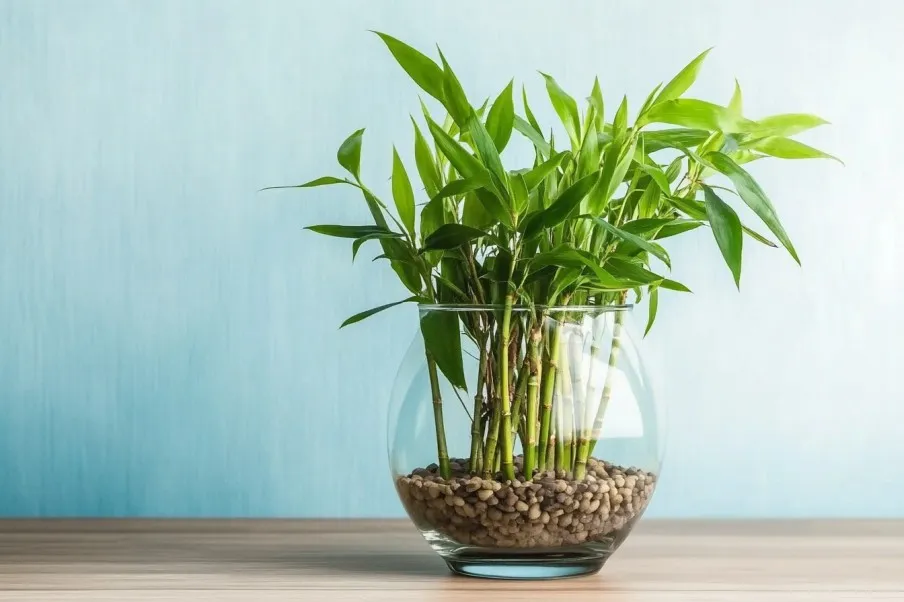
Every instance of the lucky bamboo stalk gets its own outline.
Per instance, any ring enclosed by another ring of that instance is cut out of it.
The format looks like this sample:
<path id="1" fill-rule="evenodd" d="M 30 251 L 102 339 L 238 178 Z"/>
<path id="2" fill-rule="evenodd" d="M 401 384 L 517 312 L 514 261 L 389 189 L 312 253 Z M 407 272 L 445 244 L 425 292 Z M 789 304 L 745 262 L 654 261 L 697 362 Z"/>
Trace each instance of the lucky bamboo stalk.
<path id="1" fill-rule="evenodd" d="M 562 386 L 563 379 L 561 370 L 557 375 L 555 389 L 556 387 L 553 403 L 553 410 L 555 421 L 555 439 L 554 443 L 555 453 L 555 459 L 554 464 L 546 468 L 553 468 L 557 471 L 565 470 L 565 447 L 564 408 Z"/>
<path id="2" fill-rule="evenodd" d="M 572 340 L 578 339 L 577 333 L 569 332 L 574 329 L 572 324 L 563 324 L 562 326 L 565 330 L 560 357 L 560 367 L 557 380 L 560 384 L 561 391 L 559 396 L 558 403 L 561 407 L 561 422 L 559 428 L 558 437 L 562 444 L 563 454 L 561 462 L 565 470 L 570 471 L 572 462 L 572 450 L 574 435 L 574 391 L 572 369 L 570 358 L 570 348 Z"/>
<path id="3" fill-rule="evenodd" d="M 480 470 L 479 461 L 483 454 L 483 434 L 482 415 L 485 402 L 483 392 L 486 375 L 487 354 L 485 341 L 480 343 L 480 355 L 479 359 L 477 384 L 474 399 L 474 404 L 472 417 L 470 463 L 472 472 L 476 472 Z"/>
<path id="4" fill-rule="evenodd" d="M 545 367 L 543 371 L 542 394 L 540 412 L 539 457 L 543 468 L 550 467 L 547 463 L 548 447 L 550 436 L 550 423 L 552 416 L 552 404 L 555 388 L 557 366 L 559 355 L 559 346 L 561 326 L 554 318 L 548 318 L 548 313 L 544 312 L 543 319 L 544 324 L 548 323 L 547 328 L 549 332 L 549 348 L 545 357 Z"/>
<path id="5" fill-rule="evenodd" d="M 501 433 L 501 469 L 505 478 L 514 481 L 515 477 L 513 459 L 512 430 L 509 363 L 509 348 L 511 329 L 511 317 L 514 298 L 513 293 L 508 293 L 505 298 L 505 303 L 501 325 L 501 330 L 499 338 L 499 377 L 501 381 L 500 391 Z"/>
<path id="6" fill-rule="evenodd" d="M 435 430 L 437 449 L 438 463 L 441 477 L 447 479 L 451 478 L 451 470 L 447 447 L 444 425 L 442 399 L 436 362 L 428 352 L 426 355 L 432 398 Z"/>
<path id="7" fill-rule="evenodd" d="M 612 340 L 607 371 L 598 409 L 594 420 L 589 443 L 585 445 L 585 450 L 579 451 L 579 456 L 585 464 L 601 435 L 604 418 L 611 396 L 613 384 L 620 352 L 622 331 L 624 315 L 625 311 L 615 311 Z"/>
<path id="8" fill-rule="evenodd" d="M 537 464 L 537 430 L 539 395 L 539 386 L 542 375 L 542 368 L 540 357 L 541 324 L 535 322 L 532 326 L 530 333 L 528 347 L 529 375 L 527 389 L 527 412 L 525 428 L 526 434 L 524 449 L 524 464 L 523 473 L 530 479 Z"/>

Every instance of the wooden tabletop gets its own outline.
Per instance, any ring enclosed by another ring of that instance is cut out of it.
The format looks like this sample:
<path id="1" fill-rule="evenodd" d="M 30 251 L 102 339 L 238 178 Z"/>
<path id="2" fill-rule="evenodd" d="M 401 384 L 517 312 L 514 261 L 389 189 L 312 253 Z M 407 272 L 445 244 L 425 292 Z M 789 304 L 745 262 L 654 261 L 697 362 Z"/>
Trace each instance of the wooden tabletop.
<path id="1" fill-rule="evenodd" d="M 270 601 L 301 600 L 449 601 L 462 600 L 513 601 L 542 600 L 560 602 L 583 600 L 672 602 L 677 600 L 755 602 L 849 600 L 904 600 L 904 522 L 784 522 L 644 521 L 598 575 L 562 581 L 506 582 L 453 577 L 410 524 L 400 521 L 109 521 L 0 521 L 0 600 L 110 600 Z"/>

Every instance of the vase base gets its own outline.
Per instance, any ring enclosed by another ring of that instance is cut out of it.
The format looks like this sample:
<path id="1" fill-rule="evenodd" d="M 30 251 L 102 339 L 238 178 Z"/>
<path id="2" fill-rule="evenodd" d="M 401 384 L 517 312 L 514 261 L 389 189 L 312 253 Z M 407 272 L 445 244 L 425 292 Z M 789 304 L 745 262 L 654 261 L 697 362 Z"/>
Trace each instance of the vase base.
<path id="1" fill-rule="evenodd" d="M 448 566 L 453 573 L 465 576 L 492 579 L 517 580 L 539 580 L 560 579 L 595 574 L 602 568 L 608 557 L 578 553 L 538 554 L 505 554 L 458 553 L 444 558 Z"/>

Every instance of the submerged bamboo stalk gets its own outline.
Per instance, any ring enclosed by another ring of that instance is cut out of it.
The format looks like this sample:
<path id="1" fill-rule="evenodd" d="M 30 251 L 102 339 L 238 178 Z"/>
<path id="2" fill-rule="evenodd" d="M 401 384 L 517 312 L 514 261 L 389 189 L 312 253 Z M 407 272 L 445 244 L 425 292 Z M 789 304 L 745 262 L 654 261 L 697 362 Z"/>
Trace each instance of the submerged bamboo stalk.
<path id="1" fill-rule="evenodd" d="M 545 325 L 548 321 L 549 339 L 549 348 L 545 358 L 545 367 L 543 371 L 542 394 L 540 413 L 539 456 L 542 470 L 551 467 L 548 463 L 548 448 L 550 436 L 550 424 L 552 416 L 552 402 L 555 389 L 561 326 L 555 319 L 548 317 L 548 313 L 544 312 L 543 319 Z"/>
<path id="2" fill-rule="evenodd" d="M 534 323 L 531 329 L 528 345 L 529 378 L 527 387 L 528 393 L 527 411 L 525 428 L 526 436 L 524 447 L 524 464 L 523 471 L 526 478 L 530 479 L 537 464 L 537 430 L 539 395 L 539 385 L 542 374 L 539 349 L 541 336 L 541 328 L 539 323 Z"/>
<path id="3" fill-rule="evenodd" d="M 506 479 L 514 481 L 515 477 L 513 459 L 512 430 L 509 365 L 509 349 L 511 330 L 511 317 L 514 298 L 513 293 L 508 293 L 505 298 L 505 303 L 501 325 L 501 331 L 499 337 L 499 377 L 501 381 L 499 401 L 501 417 L 501 443 L 500 464 L 503 475 Z"/>
<path id="4" fill-rule="evenodd" d="M 590 435 L 589 440 L 578 454 L 585 464 L 601 435 L 604 418 L 611 396 L 614 378 L 620 353 L 624 311 L 617 311 L 614 319 L 612 339 L 607 371 L 599 405 Z M 620 298 L 623 303 L 624 295 Z"/>
<path id="5" fill-rule="evenodd" d="M 436 439 L 439 470 L 442 478 L 447 479 L 451 478 L 451 470 L 447 447 L 444 425 L 442 400 L 436 363 L 434 359 L 428 352 L 427 357 L 428 371 L 431 389 L 433 408 Z"/>

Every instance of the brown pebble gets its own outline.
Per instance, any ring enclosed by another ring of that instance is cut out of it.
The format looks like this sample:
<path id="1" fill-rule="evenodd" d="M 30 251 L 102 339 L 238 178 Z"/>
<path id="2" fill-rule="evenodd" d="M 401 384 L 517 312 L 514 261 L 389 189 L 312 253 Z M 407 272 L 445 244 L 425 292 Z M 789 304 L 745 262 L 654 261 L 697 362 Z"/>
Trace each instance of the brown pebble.
<path id="1" fill-rule="evenodd" d="M 481 489 L 477 494 L 478 499 L 482 501 L 486 501 L 489 497 L 493 496 L 493 491 L 490 489 Z"/>
<path id="2" fill-rule="evenodd" d="M 524 512 L 528 511 L 529 507 L 530 506 L 523 501 L 518 500 L 514 505 L 515 509 L 519 511 L 520 512 Z"/>

